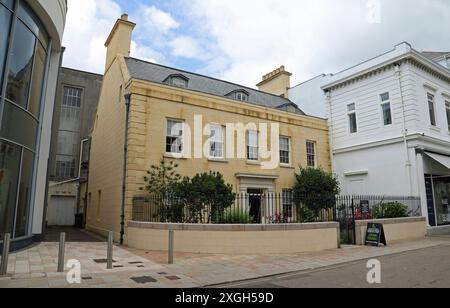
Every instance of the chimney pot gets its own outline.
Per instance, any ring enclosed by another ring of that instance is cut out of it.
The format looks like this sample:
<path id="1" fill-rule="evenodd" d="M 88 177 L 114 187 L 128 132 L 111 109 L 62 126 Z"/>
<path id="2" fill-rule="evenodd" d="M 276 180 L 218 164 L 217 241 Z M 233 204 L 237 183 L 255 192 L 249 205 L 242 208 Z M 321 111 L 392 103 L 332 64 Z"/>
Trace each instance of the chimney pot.
<path id="1" fill-rule="evenodd" d="M 124 13 L 126 14 L 122 14 L 121 17 L 121 19 L 125 21 L 128 21 L 128 16 L 129 18 L 128 14 Z"/>

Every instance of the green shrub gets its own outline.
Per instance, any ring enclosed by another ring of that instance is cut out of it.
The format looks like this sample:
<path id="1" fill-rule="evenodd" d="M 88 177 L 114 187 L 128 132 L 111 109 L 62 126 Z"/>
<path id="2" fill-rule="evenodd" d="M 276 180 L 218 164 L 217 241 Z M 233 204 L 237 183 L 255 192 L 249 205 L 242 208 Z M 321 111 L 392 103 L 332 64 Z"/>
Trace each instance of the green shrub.
<path id="1" fill-rule="evenodd" d="M 220 221 L 221 224 L 252 224 L 253 220 L 249 213 L 248 212 L 229 208 L 224 211 Z"/>
<path id="2" fill-rule="evenodd" d="M 324 170 L 311 168 L 300 168 L 300 172 L 296 176 L 296 181 L 293 190 L 295 198 L 298 200 L 310 210 L 314 211 L 315 216 L 319 216 L 319 213 L 324 209 L 334 208 L 336 201 L 334 197 L 340 193 L 339 183 L 337 179 L 331 174 L 326 173 Z"/>
<path id="3" fill-rule="evenodd" d="M 374 209 L 374 218 L 377 219 L 399 218 L 409 217 L 409 211 L 407 206 L 398 202 L 390 202 L 386 203 L 382 202 L 381 203 L 375 206 Z"/>
<path id="4" fill-rule="evenodd" d="M 317 217 L 316 216 L 315 212 L 306 206 L 302 206 L 299 210 L 299 214 L 300 220 L 299 218 L 299 223 L 310 223 L 315 222 Z"/>

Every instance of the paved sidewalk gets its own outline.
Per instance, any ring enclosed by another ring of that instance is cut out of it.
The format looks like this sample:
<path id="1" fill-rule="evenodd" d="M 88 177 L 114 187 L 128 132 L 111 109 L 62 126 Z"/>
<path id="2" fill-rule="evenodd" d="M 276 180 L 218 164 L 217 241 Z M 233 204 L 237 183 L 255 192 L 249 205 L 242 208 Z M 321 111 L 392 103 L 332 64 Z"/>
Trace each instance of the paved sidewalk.
<path id="1" fill-rule="evenodd" d="M 76 259 L 80 261 L 82 266 L 82 284 L 70 285 L 66 280 L 66 274 L 55 273 L 57 265 L 58 244 L 47 242 L 17 253 L 11 254 L 8 271 L 9 277 L 0 278 L 0 288 L 10 287 L 17 288 L 46 288 L 51 287 L 62 288 L 66 287 L 77 288 L 95 287 L 102 288 L 165 288 L 170 287 L 181 288 L 202 287 L 292 272 L 315 269 L 350 262 L 421 249 L 445 245 L 450 247 L 450 238 L 429 238 L 418 241 L 396 243 L 388 247 L 379 248 L 346 246 L 341 249 L 321 252 L 290 255 L 240 255 L 236 256 L 218 255 L 175 254 L 175 265 L 167 265 L 167 254 L 163 252 L 147 252 L 115 247 L 114 254 L 114 270 L 106 270 L 106 243 L 82 242 L 66 243 L 66 262 L 71 259 Z"/>

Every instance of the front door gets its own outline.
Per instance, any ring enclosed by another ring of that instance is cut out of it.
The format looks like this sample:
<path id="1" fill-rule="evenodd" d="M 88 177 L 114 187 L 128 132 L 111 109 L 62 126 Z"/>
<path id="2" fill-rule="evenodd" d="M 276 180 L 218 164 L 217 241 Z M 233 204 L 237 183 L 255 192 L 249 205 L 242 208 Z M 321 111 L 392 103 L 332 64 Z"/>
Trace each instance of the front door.
<path id="1" fill-rule="evenodd" d="M 248 189 L 247 194 L 248 192 L 249 200 L 250 215 L 252 218 L 252 222 L 255 224 L 261 224 L 262 220 L 261 214 L 263 213 L 261 212 L 262 206 L 262 200 L 264 192 L 262 189 Z"/>

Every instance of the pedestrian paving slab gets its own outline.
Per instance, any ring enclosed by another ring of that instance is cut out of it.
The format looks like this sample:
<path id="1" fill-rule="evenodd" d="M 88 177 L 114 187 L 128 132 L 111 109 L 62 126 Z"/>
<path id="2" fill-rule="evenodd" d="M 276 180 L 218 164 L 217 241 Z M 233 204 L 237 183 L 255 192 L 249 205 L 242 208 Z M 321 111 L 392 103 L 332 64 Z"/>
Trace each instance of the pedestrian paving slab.
<path id="1" fill-rule="evenodd" d="M 8 269 L 8 276 L 0 278 L 0 288 L 154 288 L 184 288 L 212 286 L 239 281 L 288 273 L 310 270 L 388 255 L 446 245 L 450 246 L 450 239 L 442 238 L 428 238 L 420 240 L 395 243 L 387 247 L 346 246 L 339 249 L 320 252 L 285 255 L 212 255 L 190 254 L 175 254 L 175 264 L 167 265 L 167 252 L 155 252 L 143 251 L 115 246 L 114 251 L 115 268 L 107 271 L 105 262 L 95 262 L 106 258 L 107 244 L 100 242 L 78 242 L 66 244 L 66 260 L 78 260 L 81 265 L 81 283 L 70 284 L 67 279 L 68 268 L 65 273 L 57 273 L 58 244 L 54 242 L 46 242 L 17 253 L 11 254 Z"/>

